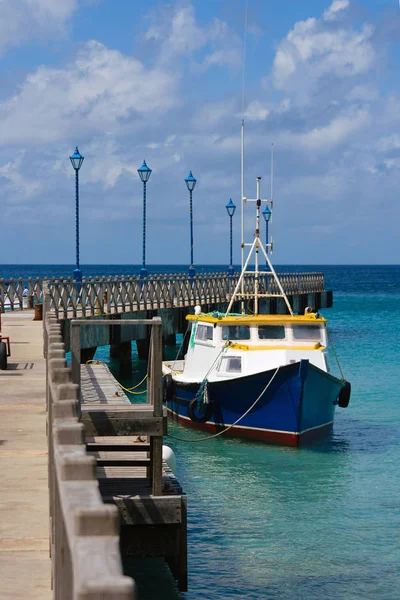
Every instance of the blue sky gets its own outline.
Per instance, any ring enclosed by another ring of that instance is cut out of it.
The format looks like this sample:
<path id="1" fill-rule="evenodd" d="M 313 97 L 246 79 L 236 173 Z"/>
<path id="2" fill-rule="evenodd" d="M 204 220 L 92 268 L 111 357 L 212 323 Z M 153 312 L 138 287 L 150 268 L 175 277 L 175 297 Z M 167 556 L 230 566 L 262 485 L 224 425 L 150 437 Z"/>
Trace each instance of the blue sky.
<path id="1" fill-rule="evenodd" d="M 148 187 L 147 263 L 188 263 L 189 259 L 189 202 L 184 179 L 191 168 L 198 181 L 194 194 L 195 263 L 223 263 L 229 259 L 229 222 L 225 207 L 230 197 L 240 206 L 240 133 L 242 82 L 242 58 L 245 0 L 146 1 L 121 0 L 0 0 L 0 220 L 2 245 L 0 263 L 73 263 L 75 256 L 74 173 L 68 158 L 77 143 L 85 159 L 80 173 L 81 211 L 81 263 L 139 263 L 141 258 L 142 188 L 136 171 L 144 157 L 153 171 Z M 274 262 L 287 264 L 366 263 L 400 263 L 400 10 L 398 0 L 249 0 L 245 79 L 246 161 L 245 196 L 254 197 L 256 176 L 262 176 L 263 197 L 269 197 L 270 147 L 274 142 L 276 162 L 273 224 Z M 239 262 L 240 208 L 234 216 L 234 262 Z M 254 216 L 247 211 L 249 238 Z"/>

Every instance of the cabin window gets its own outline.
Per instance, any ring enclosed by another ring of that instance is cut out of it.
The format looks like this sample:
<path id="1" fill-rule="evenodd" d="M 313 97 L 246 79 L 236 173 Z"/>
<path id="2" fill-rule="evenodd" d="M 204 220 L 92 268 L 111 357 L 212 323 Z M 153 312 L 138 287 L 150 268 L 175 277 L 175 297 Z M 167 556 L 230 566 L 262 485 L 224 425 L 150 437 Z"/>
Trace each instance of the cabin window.
<path id="1" fill-rule="evenodd" d="M 224 357 L 221 362 L 220 371 L 232 373 L 241 373 L 242 369 L 241 362 L 241 357 Z"/>
<path id="2" fill-rule="evenodd" d="M 239 325 L 241 326 L 222 326 L 222 340 L 239 341 L 250 340 L 250 330 L 249 326 Z"/>
<path id="3" fill-rule="evenodd" d="M 293 328 L 293 338 L 296 340 L 319 341 L 321 340 L 321 328 L 317 325 L 294 325 Z"/>
<path id="4" fill-rule="evenodd" d="M 258 327 L 258 338 L 261 340 L 281 340 L 285 339 L 285 329 L 283 325 L 263 325 Z"/>
<path id="5" fill-rule="evenodd" d="M 212 341 L 213 339 L 213 326 L 210 326 L 202 324 L 198 324 L 197 326 L 196 335 L 196 340 L 201 341 Z"/>

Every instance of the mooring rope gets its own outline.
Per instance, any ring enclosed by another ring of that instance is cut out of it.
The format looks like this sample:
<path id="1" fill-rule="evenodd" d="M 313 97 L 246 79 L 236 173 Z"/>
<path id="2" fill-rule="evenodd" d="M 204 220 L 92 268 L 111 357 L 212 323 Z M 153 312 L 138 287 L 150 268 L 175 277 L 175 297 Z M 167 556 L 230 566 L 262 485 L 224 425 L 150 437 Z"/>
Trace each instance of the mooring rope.
<path id="1" fill-rule="evenodd" d="M 227 427 L 223 430 L 212 435 L 204 438 L 196 439 L 187 439 L 178 437 L 168 433 L 167 436 L 172 438 L 176 440 L 191 443 L 203 442 L 217 437 L 225 433 L 238 424 L 256 405 L 262 397 L 269 387 L 280 369 L 279 365 L 270 380 L 261 393 L 251 406 L 247 410 L 243 415 L 232 424 Z"/>
<path id="2" fill-rule="evenodd" d="M 341 376 L 341 380 L 344 381 L 346 381 L 344 377 L 342 369 L 338 358 L 334 344 L 330 333 L 328 329 L 326 329 L 328 335 L 329 341 L 332 347 L 333 352 L 338 366 Z"/>
<path id="3" fill-rule="evenodd" d="M 144 378 L 137 384 L 131 388 L 127 388 L 122 385 L 119 381 L 115 379 L 119 387 L 125 391 L 134 395 L 139 395 L 143 394 L 147 392 L 147 390 L 136 392 L 132 391 L 134 390 L 138 387 L 148 378 L 148 374 L 146 374 Z M 91 364 L 102 365 L 108 366 L 107 364 L 99 360 L 89 360 L 85 363 L 87 364 Z"/>

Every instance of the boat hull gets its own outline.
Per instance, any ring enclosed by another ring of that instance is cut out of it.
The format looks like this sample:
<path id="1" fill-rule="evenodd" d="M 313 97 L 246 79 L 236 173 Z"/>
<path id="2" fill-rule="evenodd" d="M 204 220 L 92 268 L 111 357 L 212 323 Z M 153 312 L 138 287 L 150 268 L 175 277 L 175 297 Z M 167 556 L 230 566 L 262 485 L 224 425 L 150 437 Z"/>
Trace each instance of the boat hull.
<path id="1" fill-rule="evenodd" d="M 184 426 L 214 433 L 229 428 L 223 435 L 295 447 L 315 438 L 327 434 L 332 429 L 336 401 L 343 386 L 343 382 L 303 360 L 299 362 L 281 367 L 274 377 L 275 369 L 249 376 L 208 383 L 209 413 L 207 422 L 200 422 L 193 420 L 190 406 L 193 402 L 199 389 L 199 383 L 184 383 L 172 380 L 172 399 L 166 404 L 170 416 Z M 254 402 L 261 394 L 261 397 L 253 407 Z M 268 384 L 266 391 L 262 393 Z"/>

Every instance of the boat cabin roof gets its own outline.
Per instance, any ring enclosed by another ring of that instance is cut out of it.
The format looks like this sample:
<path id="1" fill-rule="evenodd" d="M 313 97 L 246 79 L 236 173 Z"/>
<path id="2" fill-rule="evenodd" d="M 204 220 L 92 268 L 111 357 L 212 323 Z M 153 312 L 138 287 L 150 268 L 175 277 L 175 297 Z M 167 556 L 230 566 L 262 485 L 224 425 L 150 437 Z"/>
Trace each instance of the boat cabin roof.
<path id="1" fill-rule="evenodd" d="M 316 313 L 309 313 L 306 315 L 275 315 L 271 314 L 255 315 L 239 315 L 229 314 L 228 316 L 224 316 L 220 313 L 202 313 L 199 315 L 187 315 L 186 318 L 189 321 L 196 321 L 205 323 L 225 325 L 230 324 L 234 325 L 241 324 L 251 325 L 286 324 L 318 324 L 326 323 L 326 319 L 317 315 Z"/>

